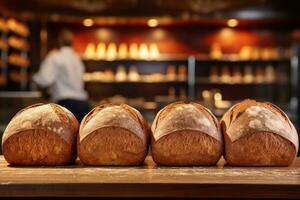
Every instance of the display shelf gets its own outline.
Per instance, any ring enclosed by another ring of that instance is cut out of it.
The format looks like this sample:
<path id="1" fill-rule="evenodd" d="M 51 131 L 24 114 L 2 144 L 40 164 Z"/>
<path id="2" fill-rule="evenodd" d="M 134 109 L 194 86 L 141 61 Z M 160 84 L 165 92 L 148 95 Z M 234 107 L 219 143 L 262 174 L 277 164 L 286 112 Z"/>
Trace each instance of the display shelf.
<path id="1" fill-rule="evenodd" d="M 291 84 L 287 81 L 282 81 L 266 82 L 248 82 L 250 83 L 244 82 L 213 82 L 211 81 L 207 78 L 196 78 L 196 84 L 200 84 L 213 85 L 253 85 L 257 86 L 262 85 L 284 85 Z"/>
<path id="2" fill-rule="evenodd" d="M 20 37 L 26 38 L 29 37 L 30 33 L 29 29 L 26 24 L 23 23 L 13 18 L 9 18 L 11 19 L 8 19 L 6 23 L 7 23 L 7 26 L 10 33 Z"/>
<path id="3" fill-rule="evenodd" d="M 29 51 L 29 45 L 27 40 L 19 37 L 14 36 L 10 36 L 8 39 L 8 44 L 11 49 L 16 51 L 27 52 Z"/>
<path id="4" fill-rule="evenodd" d="M 273 63 L 290 62 L 291 59 L 289 58 L 267 59 L 231 59 L 229 58 L 215 59 L 207 57 L 199 57 L 195 56 L 196 62 L 211 63 Z M 83 57 L 81 57 L 84 62 L 135 62 L 180 62 L 187 61 L 188 59 L 191 55 L 174 56 L 170 55 L 171 56 L 163 56 L 159 58 L 155 59 L 135 59 L 131 58 L 123 59 L 115 59 L 111 60 L 105 59 L 87 59 Z"/>
<path id="5" fill-rule="evenodd" d="M 286 58 L 270 59 L 253 59 L 248 60 L 238 59 L 205 59 L 201 58 L 197 59 L 196 57 L 196 62 L 203 63 L 224 63 L 241 64 L 258 64 L 275 63 L 288 63 L 292 60 L 290 58 Z"/>
<path id="6" fill-rule="evenodd" d="M 85 62 L 122 62 L 180 62 L 187 61 L 188 57 L 188 55 L 162 55 L 158 57 L 160 58 L 150 59 L 135 58 L 117 59 L 119 58 L 113 59 L 88 59 L 81 56 L 81 59 Z"/>
<path id="7" fill-rule="evenodd" d="M 29 42 L 29 37 L 30 33 L 29 28 L 26 24 L 18 20 L 13 18 L 8 18 L 6 22 L 8 29 L 8 31 L 5 37 L 8 47 L 5 58 L 7 68 L 5 72 L 7 79 L 7 84 L 4 90 L 23 91 L 27 90 L 29 86 L 29 76 L 31 61 L 30 63 L 29 54 L 30 49 Z"/>
<path id="8" fill-rule="evenodd" d="M 289 167 L 236 167 L 224 166 L 225 162 L 221 159 L 217 166 L 201 167 L 157 167 L 150 156 L 147 157 L 143 165 L 134 167 L 113 167 L 107 166 L 95 167 L 83 166 L 78 160 L 77 165 L 56 167 L 22 167 L 10 166 L 1 155 L 0 160 L 0 197 L 42 197 L 46 196 L 53 197 L 159 197 L 193 197 L 214 198 L 221 197 L 230 199 L 239 197 L 256 198 L 298 198 L 300 195 L 300 158 L 296 159 L 293 165 Z"/>
<path id="9" fill-rule="evenodd" d="M 29 52 L 30 51 L 29 47 L 27 48 L 19 48 L 15 46 L 9 45 L 9 51 L 20 52 L 20 53 L 23 52 Z"/>
<path id="10" fill-rule="evenodd" d="M 92 80 L 90 81 L 84 81 L 87 83 L 91 83 L 108 84 L 161 84 L 165 83 L 172 84 L 178 84 L 187 83 L 187 81 L 106 81 L 96 80 Z"/>

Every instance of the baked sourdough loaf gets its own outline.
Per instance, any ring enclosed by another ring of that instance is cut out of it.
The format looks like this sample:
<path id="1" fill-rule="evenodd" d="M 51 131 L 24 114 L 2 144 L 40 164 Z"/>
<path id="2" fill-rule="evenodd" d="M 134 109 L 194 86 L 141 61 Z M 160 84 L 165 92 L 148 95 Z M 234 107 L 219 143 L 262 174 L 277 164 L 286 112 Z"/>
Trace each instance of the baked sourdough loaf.
<path id="1" fill-rule="evenodd" d="M 298 149 L 298 135 L 293 125 L 288 118 L 286 114 L 273 104 L 265 102 L 257 102 L 253 100 L 245 100 L 231 107 L 224 115 L 221 120 L 221 124 L 225 142 L 225 158 L 228 164 L 239 166 L 287 166 L 291 164 L 296 156 Z"/>
<path id="2" fill-rule="evenodd" d="M 69 164 L 75 160 L 76 156 L 76 139 L 78 132 L 79 125 L 78 122 L 72 113 L 65 108 L 55 104 L 35 104 L 18 112 L 12 119 L 6 128 L 2 140 L 2 150 L 5 158 L 8 163 L 15 165 L 64 165 Z"/>
<path id="3" fill-rule="evenodd" d="M 81 123 L 80 127 L 78 143 L 78 154 L 81 161 L 87 165 L 137 165 L 142 164 L 147 154 L 148 149 L 149 133 L 150 129 L 141 114 L 135 109 L 125 104 L 120 105 L 106 104 L 98 106 L 85 116 Z"/>
<path id="4" fill-rule="evenodd" d="M 160 111 L 155 118 L 152 127 L 152 156 L 155 162 L 159 165 L 172 165 L 177 166 L 200 165 L 213 165 L 217 163 L 222 154 L 222 136 L 219 124 L 216 118 L 209 110 L 197 103 L 190 103 L 176 102 L 178 103 L 173 103 L 167 106 Z"/>

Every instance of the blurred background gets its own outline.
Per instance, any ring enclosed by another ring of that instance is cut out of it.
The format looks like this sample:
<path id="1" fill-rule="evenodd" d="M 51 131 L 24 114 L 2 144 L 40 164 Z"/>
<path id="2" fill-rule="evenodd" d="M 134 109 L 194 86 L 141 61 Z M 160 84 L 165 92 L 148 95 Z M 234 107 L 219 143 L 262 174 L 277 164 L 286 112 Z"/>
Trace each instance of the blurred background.
<path id="1" fill-rule="evenodd" d="M 300 33 L 300 4 L 295 1 L 263 0 L 246 0 L 242 1 L 228 0 L 125 0 L 0 0 L 0 128 L 2 132 L 13 115 L 20 109 L 33 103 L 51 101 L 47 87 L 41 90 L 32 80 L 32 75 L 39 71 L 42 62 L 51 50 L 58 48 L 57 38 L 61 29 L 70 29 L 74 34 L 72 46 L 84 64 L 85 71 L 83 75 L 84 87 L 88 94 L 88 102 L 92 108 L 101 102 L 126 103 L 140 110 L 150 123 L 159 109 L 172 101 L 198 101 L 212 110 L 215 115 L 219 117 L 235 102 L 248 98 L 273 102 L 286 112 L 296 126 L 300 128 L 298 97 L 299 72 L 298 68 Z"/>

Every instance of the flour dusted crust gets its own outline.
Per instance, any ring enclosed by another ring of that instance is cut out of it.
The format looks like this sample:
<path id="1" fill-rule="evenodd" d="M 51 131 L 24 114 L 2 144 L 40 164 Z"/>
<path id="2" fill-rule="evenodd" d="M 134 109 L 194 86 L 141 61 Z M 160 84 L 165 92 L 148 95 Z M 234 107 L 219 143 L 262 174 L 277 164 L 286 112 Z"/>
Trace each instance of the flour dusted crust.
<path id="1" fill-rule="evenodd" d="M 75 152 L 77 134 L 79 125 L 76 119 L 72 113 L 66 109 L 56 104 L 35 104 L 20 111 L 14 116 L 8 125 L 3 135 L 2 144 L 3 153 L 5 158 L 9 163 L 19 165 L 60 165 L 67 164 L 73 161 L 76 156 L 76 150 Z"/>
<path id="2" fill-rule="evenodd" d="M 226 159 L 229 164 L 238 165 L 287 165 L 291 164 L 295 157 L 298 150 L 298 135 L 293 125 L 290 121 L 285 113 L 273 104 L 265 102 L 257 102 L 253 100 L 244 100 L 234 106 L 226 112 L 221 120 L 222 128 L 225 140 L 225 145 Z"/>
<path id="3" fill-rule="evenodd" d="M 155 141 L 156 141 L 165 136 L 174 132 L 184 130 L 189 130 L 198 131 L 206 134 L 214 138 L 220 142 L 222 142 L 222 137 L 220 133 L 220 128 L 217 120 L 213 114 L 207 109 L 199 104 L 195 103 L 189 103 L 189 104 L 178 102 L 169 105 L 160 111 L 156 116 L 153 123 L 152 127 L 153 137 Z"/>
<path id="4" fill-rule="evenodd" d="M 218 121 L 215 117 L 209 110 L 197 103 L 189 103 L 177 102 L 167 106 L 158 113 L 152 125 L 152 154 L 155 162 L 160 165 L 211 165 L 216 163 L 219 159 L 222 153 L 222 136 Z"/>
<path id="5" fill-rule="evenodd" d="M 78 147 L 78 152 L 80 160 L 85 164 L 90 165 L 137 165 L 143 162 L 147 153 L 149 136 L 149 132 L 150 130 L 146 122 L 140 113 L 135 109 L 125 104 L 119 105 L 105 104 L 97 107 L 90 112 L 82 121 L 79 134 Z"/>

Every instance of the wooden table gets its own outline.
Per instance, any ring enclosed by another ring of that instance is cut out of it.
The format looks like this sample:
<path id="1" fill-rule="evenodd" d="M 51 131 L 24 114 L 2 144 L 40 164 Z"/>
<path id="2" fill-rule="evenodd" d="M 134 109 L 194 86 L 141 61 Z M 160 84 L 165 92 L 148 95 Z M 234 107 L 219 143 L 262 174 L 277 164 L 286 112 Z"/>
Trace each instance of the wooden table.
<path id="1" fill-rule="evenodd" d="M 71 196 L 75 197 L 89 196 L 112 197 L 221 197 L 248 197 L 246 198 L 263 197 L 300 198 L 300 158 L 297 158 L 293 165 L 289 167 L 255 167 L 251 168 L 247 167 L 242 168 L 238 167 L 221 166 L 205 167 L 156 167 L 150 156 L 147 157 L 144 166 L 136 167 L 90 167 L 84 166 L 79 163 L 73 166 L 59 167 L 12 167 L 8 165 L 2 156 L 0 156 L 0 197 L 9 197 L 28 196 L 32 197 L 51 196 Z"/>

